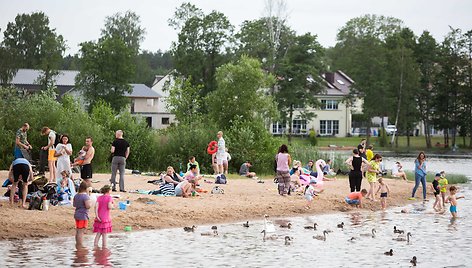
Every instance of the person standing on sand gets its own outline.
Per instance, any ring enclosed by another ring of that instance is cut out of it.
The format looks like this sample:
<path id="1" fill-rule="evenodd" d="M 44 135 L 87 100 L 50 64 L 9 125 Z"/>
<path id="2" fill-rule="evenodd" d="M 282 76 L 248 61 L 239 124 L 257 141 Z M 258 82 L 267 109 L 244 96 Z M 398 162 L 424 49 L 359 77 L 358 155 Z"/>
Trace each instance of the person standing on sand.
<path id="1" fill-rule="evenodd" d="M 288 154 L 288 149 L 287 145 L 283 144 L 282 144 L 279 149 L 278 153 L 276 156 L 276 161 L 277 165 L 276 170 L 276 178 L 278 182 L 278 190 L 279 194 L 283 196 L 288 193 L 290 186 L 290 172 L 289 168 L 291 164 L 291 157 L 289 153 Z"/>
<path id="2" fill-rule="evenodd" d="M 80 167 L 80 171 L 81 179 L 85 181 L 89 181 L 86 183 L 91 186 L 92 172 L 92 165 L 91 163 L 94 157 L 95 151 L 94 147 L 93 146 L 93 141 L 92 137 L 87 137 L 85 140 L 85 144 L 82 148 L 86 153 L 81 166 Z"/>
<path id="3" fill-rule="evenodd" d="M 26 200 L 28 189 L 28 181 L 33 181 L 33 174 L 32 167 L 30 163 L 27 159 L 23 158 L 16 158 L 12 163 L 9 169 L 8 177 L 12 184 L 10 192 L 9 200 L 11 205 L 13 205 L 14 199 L 15 194 L 18 183 L 21 179 L 22 183 L 22 207 L 26 209 L 28 208 L 26 205 Z"/>
<path id="4" fill-rule="evenodd" d="M 225 144 L 225 140 L 223 138 L 223 133 L 224 132 L 220 131 L 217 133 L 218 143 L 218 147 L 216 155 L 216 160 L 218 168 L 218 174 L 223 174 L 224 172 L 224 166 L 223 164 L 226 157 L 226 152 L 225 148 L 226 148 Z"/>
<path id="5" fill-rule="evenodd" d="M 63 177 L 62 176 L 61 174 L 64 170 L 68 172 L 68 174 L 72 174 L 72 172 L 70 160 L 70 155 L 72 155 L 72 150 L 73 152 L 72 146 L 69 142 L 69 137 L 65 134 L 61 136 L 61 143 L 59 143 L 56 147 L 54 156 L 57 157 L 57 166 L 55 170 L 56 172 L 54 182 L 58 179 Z"/>
<path id="6" fill-rule="evenodd" d="M 427 176 L 426 167 L 426 157 L 424 152 L 420 152 L 416 160 L 415 161 L 415 185 L 412 191 L 412 194 L 410 200 L 415 200 L 415 194 L 420 182 L 421 182 L 423 190 L 423 199 L 426 200 L 426 174 Z"/>
<path id="7" fill-rule="evenodd" d="M 27 139 L 27 132 L 30 128 L 29 124 L 25 122 L 21 128 L 17 130 L 16 135 L 14 151 L 14 159 L 20 158 L 24 158 L 28 160 L 29 161 L 31 161 L 31 157 L 29 151 L 30 150 L 32 150 L 32 146 L 30 144 Z"/>
<path id="8" fill-rule="evenodd" d="M 128 157 L 130 152 L 130 148 L 129 144 L 123 137 L 123 130 L 117 130 L 115 134 L 116 140 L 112 143 L 111 152 L 113 154 L 112 163 L 112 172 L 110 182 L 112 187 L 112 191 L 116 192 L 116 174 L 119 169 L 120 177 L 119 182 L 120 192 L 126 192 L 124 186 L 124 178 L 126 163 Z"/>
<path id="9" fill-rule="evenodd" d="M 49 177 L 49 182 L 55 182 L 56 180 L 56 162 L 57 158 L 55 156 L 55 150 L 56 132 L 48 127 L 44 126 L 41 131 L 41 135 L 47 135 L 48 137 L 48 143 L 47 145 L 42 147 L 41 149 L 48 152 L 48 167 L 50 176 Z"/>
<path id="10" fill-rule="evenodd" d="M 366 198 L 368 199 L 372 199 L 372 201 L 376 201 L 375 198 L 375 193 L 374 193 L 377 181 L 377 175 L 381 175 L 382 173 L 380 166 L 380 162 L 382 161 L 382 158 L 380 154 L 376 154 L 373 158 L 369 163 L 368 168 L 366 173 L 366 177 L 369 183 L 370 187 Z"/>
<path id="11" fill-rule="evenodd" d="M 350 167 L 349 177 L 350 191 L 353 192 L 357 192 L 361 191 L 362 177 L 363 179 L 362 169 L 362 165 L 364 164 L 368 164 L 367 160 L 366 160 L 359 155 L 359 153 L 358 149 L 354 149 L 353 151 L 353 155 L 349 158 L 347 159 L 345 163 Z"/>

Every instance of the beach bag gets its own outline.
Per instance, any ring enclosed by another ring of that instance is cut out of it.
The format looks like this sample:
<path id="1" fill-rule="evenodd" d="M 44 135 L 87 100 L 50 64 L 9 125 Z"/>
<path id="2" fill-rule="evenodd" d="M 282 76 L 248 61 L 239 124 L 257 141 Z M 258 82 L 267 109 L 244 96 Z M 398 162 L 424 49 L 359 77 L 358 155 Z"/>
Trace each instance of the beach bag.
<path id="1" fill-rule="evenodd" d="M 211 194 L 224 194 L 224 189 L 223 189 L 219 186 L 214 186 L 212 190 L 211 189 Z"/>
<path id="2" fill-rule="evenodd" d="M 41 210 L 41 208 L 43 196 L 46 196 L 40 191 L 36 191 L 38 192 L 35 192 L 31 195 L 30 200 L 29 206 L 28 210 Z"/>
<path id="3" fill-rule="evenodd" d="M 215 184 L 226 184 L 227 182 L 226 176 L 223 174 L 219 174 L 221 175 L 217 175 L 215 182 Z"/>

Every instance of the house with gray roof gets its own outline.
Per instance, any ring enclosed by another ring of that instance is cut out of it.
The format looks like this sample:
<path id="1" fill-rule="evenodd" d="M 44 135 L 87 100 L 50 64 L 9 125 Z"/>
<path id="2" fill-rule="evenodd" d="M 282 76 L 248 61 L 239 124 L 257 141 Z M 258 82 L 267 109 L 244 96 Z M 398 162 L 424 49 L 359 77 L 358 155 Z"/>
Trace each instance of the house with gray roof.
<path id="1" fill-rule="evenodd" d="M 321 75 L 324 83 L 324 89 L 316 96 L 321 104 L 321 107 L 316 108 L 310 107 L 296 107 L 294 114 L 294 118 L 292 122 L 292 134 L 297 135 L 307 135 L 309 130 L 313 129 L 317 135 L 324 136 L 328 136 L 345 137 L 351 135 L 352 121 L 352 114 L 361 113 L 362 99 L 357 99 L 353 105 L 349 106 L 343 101 L 350 93 L 354 81 L 342 71 L 339 70 L 334 72 L 328 72 Z M 270 130 L 273 135 L 279 135 L 286 134 L 289 129 L 288 122 L 284 123 L 278 122 L 273 122 Z M 308 120 L 302 117 L 303 112 L 313 112 L 316 116 Z"/>
<path id="2" fill-rule="evenodd" d="M 125 96 L 131 99 L 130 109 L 131 113 L 137 115 L 141 115 L 146 121 L 149 126 L 156 128 L 158 127 L 158 114 L 159 108 L 158 106 L 161 95 L 150 88 L 143 84 L 130 84 L 132 88 L 132 93 L 125 93 Z M 35 92 L 42 89 L 39 82 L 42 72 L 41 70 L 25 69 L 19 69 L 9 84 L 21 90 L 24 90 L 28 92 Z M 75 89 L 75 78 L 79 73 L 79 71 L 69 70 L 59 70 L 59 74 L 53 78 L 55 86 L 57 87 L 58 99 L 60 99 L 67 94 L 74 96 L 74 98 L 83 99 L 80 91 Z"/>

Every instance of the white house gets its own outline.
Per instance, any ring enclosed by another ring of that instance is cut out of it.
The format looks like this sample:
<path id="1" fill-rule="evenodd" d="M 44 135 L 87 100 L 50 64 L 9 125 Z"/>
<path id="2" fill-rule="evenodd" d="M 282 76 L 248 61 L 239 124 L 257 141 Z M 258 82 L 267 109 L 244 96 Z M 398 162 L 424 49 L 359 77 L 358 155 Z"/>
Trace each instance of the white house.
<path id="1" fill-rule="evenodd" d="M 158 102 L 158 107 L 156 115 L 156 125 L 152 126 L 158 129 L 162 129 L 167 127 L 171 124 L 176 122 L 175 115 L 170 112 L 167 106 L 167 99 L 169 96 L 169 91 L 164 89 L 168 86 L 173 84 L 173 80 L 172 75 L 168 74 L 164 76 L 160 75 L 156 75 L 152 88 L 153 91 L 160 95 Z"/>
<path id="2" fill-rule="evenodd" d="M 321 108 L 311 108 L 297 107 L 294 113 L 294 119 L 292 122 L 292 134 L 297 135 L 307 135 L 309 130 L 313 129 L 317 135 L 342 137 L 349 136 L 351 132 L 352 120 L 352 114 L 361 113 L 362 100 L 356 100 L 353 106 L 347 106 L 343 100 L 350 94 L 350 88 L 354 82 L 351 78 L 339 70 L 333 73 L 326 73 L 320 76 L 324 79 L 325 84 L 325 88 L 322 93 L 316 96 L 319 100 L 321 104 Z M 273 123 L 270 132 L 275 135 L 287 134 L 289 128 L 287 124 L 277 122 Z M 301 117 L 301 111 L 306 111 L 307 108 L 317 116 L 307 121 Z"/>

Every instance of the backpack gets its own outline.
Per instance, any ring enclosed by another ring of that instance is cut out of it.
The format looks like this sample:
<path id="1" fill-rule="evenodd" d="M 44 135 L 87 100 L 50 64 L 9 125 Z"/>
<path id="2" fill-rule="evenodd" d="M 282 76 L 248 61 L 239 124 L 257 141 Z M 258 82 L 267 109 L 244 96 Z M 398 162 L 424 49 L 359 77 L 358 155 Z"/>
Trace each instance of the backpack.
<path id="1" fill-rule="evenodd" d="M 31 210 L 40 210 L 41 208 L 43 195 L 44 196 L 46 195 L 41 192 L 42 191 L 39 191 L 35 192 L 31 195 L 29 207 L 28 209 Z"/>
<path id="2" fill-rule="evenodd" d="M 223 189 L 218 186 L 214 186 L 212 190 L 211 189 L 211 194 L 224 194 L 224 189 Z"/>
<path id="3" fill-rule="evenodd" d="M 215 184 L 226 184 L 227 182 L 226 176 L 223 174 L 219 174 L 221 175 L 217 175 L 215 182 Z"/>
<path id="4" fill-rule="evenodd" d="M 60 134 L 57 132 L 54 133 L 56 134 L 55 137 L 54 145 L 55 147 L 60 143 L 61 143 L 62 134 Z"/>

